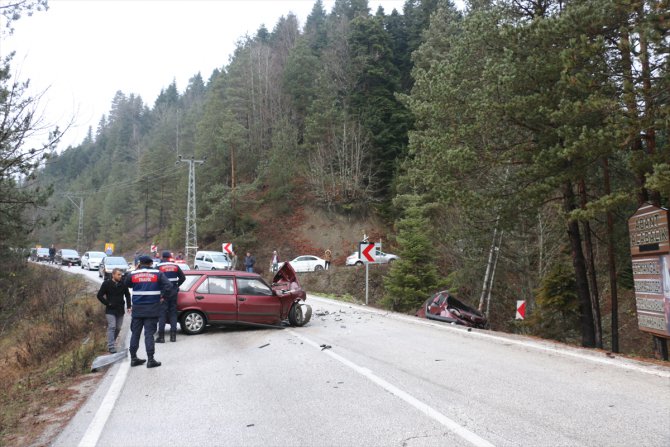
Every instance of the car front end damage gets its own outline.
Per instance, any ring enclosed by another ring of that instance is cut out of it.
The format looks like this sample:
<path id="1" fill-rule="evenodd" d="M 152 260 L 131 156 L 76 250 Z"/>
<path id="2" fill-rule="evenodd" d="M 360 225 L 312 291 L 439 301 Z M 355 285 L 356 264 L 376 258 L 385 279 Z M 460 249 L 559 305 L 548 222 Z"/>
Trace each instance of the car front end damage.
<path id="1" fill-rule="evenodd" d="M 489 325 L 487 318 L 483 313 L 453 297 L 448 291 L 444 290 L 436 293 L 424 302 L 421 308 L 417 311 L 415 315 L 422 318 L 475 328 L 488 329 Z"/>
<path id="2" fill-rule="evenodd" d="M 292 326 L 303 326 L 310 321 L 312 313 L 312 309 L 310 305 L 305 303 L 306 297 L 306 293 L 302 288 L 298 280 L 295 271 L 287 261 L 281 267 L 274 276 L 271 286 L 275 294 L 281 301 L 281 313 L 280 317 L 283 321 L 287 319 Z"/>

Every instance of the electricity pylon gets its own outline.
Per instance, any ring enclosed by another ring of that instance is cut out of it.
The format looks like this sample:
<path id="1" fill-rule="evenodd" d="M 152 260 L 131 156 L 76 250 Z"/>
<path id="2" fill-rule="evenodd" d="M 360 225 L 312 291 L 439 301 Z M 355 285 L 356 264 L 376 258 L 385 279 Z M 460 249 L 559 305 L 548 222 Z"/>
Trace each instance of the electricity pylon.
<path id="1" fill-rule="evenodd" d="M 197 160 L 193 157 L 185 159 L 179 154 L 176 164 L 183 163 L 188 163 L 189 170 L 188 189 L 186 220 L 185 257 L 188 263 L 191 261 L 191 256 L 194 256 L 198 248 L 197 237 L 197 218 L 196 205 L 195 176 L 195 168 L 196 164 L 202 164 L 205 162 L 206 158 L 202 160 Z"/>

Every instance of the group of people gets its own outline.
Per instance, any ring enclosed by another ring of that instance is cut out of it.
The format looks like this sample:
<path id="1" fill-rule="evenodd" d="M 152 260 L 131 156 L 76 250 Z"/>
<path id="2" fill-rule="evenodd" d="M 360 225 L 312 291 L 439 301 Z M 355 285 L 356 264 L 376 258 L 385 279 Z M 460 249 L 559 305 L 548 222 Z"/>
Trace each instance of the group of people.
<path id="1" fill-rule="evenodd" d="M 116 339 L 118 338 L 125 314 L 131 315 L 131 337 L 129 349 L 132 367 L 146 363 L 148 368 L 160 367 L 162 363 L 155 359 L 155 343 L 165 343 L 165 327 L 168 320 L 170 325 L 170 342 L 176 342 L 177 316 L 177 299 L 179 287 L 185 280 L 185 275 L 177 264 L 170 262 L 171 252 L 164 251 L 158 264 L 154 268 L 154 260 L 151 256 L 143 255 L 137 258 L 137 268 L 124 277 L 120 269 L 114 269 L 110 279 L 104 281 L 97 294 L 97 298 L 104 304 L 107 323 L 107 344 L 110 353 L 116 353 Z M 147 360 L 136 357 L 142 332 L 143 330 Z"/>
<path id="2" fill-rule="evenodd" d="M 155 343 L 165 343 L 165 328 L 168 321 L 170 325 L 169 341 L 175 343 L 177 326 L 177 302 L 179 287 L 185 280 L 185 275 L 177 264 L 171 261 L 171 252 L 163 251 L 159 260 L 147 255 L 136 255 L 135 259 L 136 269 L 124 276 L 120 269 L 114 269 L 110 278 L 103 282 L 97 294 L 98 300 L 104 305 L 107 324 L 107 345 L 109 353 L 116 353 L 116 343 L 126 314 L 131 316 L 131 336 L 129 348 L 132 367 L 146 363 L 148 369 L 162 365 L 155 358 Z M 253 273 L 256 260 L 248 251 L 244 260 L 245 271 Z M 136 357 L 142 332 L 143 330 L 147 360 Z M 274 249 L 271 260 L 271 271 L 276 274 L 280 262 L 278 253 Z M 330 265 L 332 254 L 329 249 L 325 251 L 326 270 Z"/>

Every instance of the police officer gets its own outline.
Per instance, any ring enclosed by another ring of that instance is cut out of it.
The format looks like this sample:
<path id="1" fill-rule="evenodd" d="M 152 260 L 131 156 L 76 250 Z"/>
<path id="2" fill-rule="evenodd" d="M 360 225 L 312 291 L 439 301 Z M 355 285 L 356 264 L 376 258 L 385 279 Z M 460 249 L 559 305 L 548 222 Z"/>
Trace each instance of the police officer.
<path id="1" fill-rule="evenodd" d="M 173 286 L 171 294 L 161 303 L 161 311 L 159 319 L 159 327 L 158 336 L 156 340 L 157 343 L 164 343 L 165 330 L 166 320 L 169 319 L 170 327 L 170 342 L 176 342 L 177 316 L 177 302 L 179 287 L 186 279 L 184 274 L 181 269 L 176 263 L 170 262 L 171 254 L 169 251 L 163 251 L 161 261 L 158 265 L 158 270 L 165 274 Z"/>
<path id="2" fill-rule="evenodd" d="M 172 291 L 173 286 L 167 277 L 158 270 L 152 268 L 153 258 L 144 255 L 139 257 L 139 268 L 126 276 L 125 283 L 127 287 L 132 288 L 131 335 L 129 350 L 131 357 L 131 366 L 137 366 L 147 362 L 147 368 L 161 367 L 161 363 L 154 359 L 155 347 L 154 338 L 160 313 L 161 301 L 168 297 Z M 145 346 L 148 360 L 137 358 L 137 352 L 142 329 L 144 329 Z"/>

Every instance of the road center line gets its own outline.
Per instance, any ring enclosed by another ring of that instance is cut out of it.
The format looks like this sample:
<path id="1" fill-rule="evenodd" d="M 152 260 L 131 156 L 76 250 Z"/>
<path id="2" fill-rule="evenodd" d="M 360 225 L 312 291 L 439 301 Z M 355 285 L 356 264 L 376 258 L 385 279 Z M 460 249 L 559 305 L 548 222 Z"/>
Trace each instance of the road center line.
<path id="1" fill-rule="evenodd" d="M 360 366 L 336 353 L 329 350 L 324 350 L 323 352 L 344 365 L 357 372 L 371 381 L 441 424 L 454 433 L 475 446 L 480 447 L 494 447 L 492 444 L 446 416 L 433 408 L 378 376 L 368 369 Z M 301 340 L 317 349 L 322 349 L 317 343 L 294 331 L 289 328 L 287 331 Z"/>

